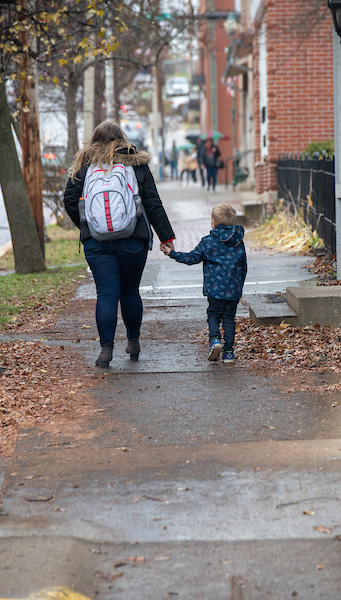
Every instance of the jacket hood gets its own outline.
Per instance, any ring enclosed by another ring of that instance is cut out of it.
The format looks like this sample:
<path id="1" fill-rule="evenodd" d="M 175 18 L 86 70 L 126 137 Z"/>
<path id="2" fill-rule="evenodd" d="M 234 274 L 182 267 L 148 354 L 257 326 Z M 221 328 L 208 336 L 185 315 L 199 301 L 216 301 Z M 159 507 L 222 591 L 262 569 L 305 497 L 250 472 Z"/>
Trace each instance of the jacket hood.
<path id="1" fill-rule="evenodd" d="M 135 167 L 148 164 L 151 160 L 151 156 L 145 151 L 136 151 L 132 146 L 128 151 L 128 147 L 126 148 L 120 148 L 113 156 L 113 163 L 118 164 L 122 164 L 125 166 L 130 166 Z"/>
<path id="2" fill-rule="evenodd" d="M 230 246 L 238 246 L 243 239 L 244 235 L 244 228 L 240 225 L 233 225 L 227 226 L 223 225 L 219 225 L 210 231 L 210 235 L 222 242 L 226 243 Z"/>

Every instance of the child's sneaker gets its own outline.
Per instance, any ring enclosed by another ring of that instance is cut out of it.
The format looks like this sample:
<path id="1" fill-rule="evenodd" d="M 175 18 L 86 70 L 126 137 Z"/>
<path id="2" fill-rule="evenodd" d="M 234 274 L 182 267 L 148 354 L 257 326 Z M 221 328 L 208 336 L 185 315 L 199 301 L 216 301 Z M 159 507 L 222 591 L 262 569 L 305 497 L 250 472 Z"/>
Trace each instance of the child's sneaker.
<path id="1" fill-rule="evenodd" d="M 233 363 L 235 359 L 233 351 L 224 351 L 222 355 L 222 360 L 224 363 L 231 364 Z"/>
<path id="2" fill-rule="evenodd" d="M 216 338 L 212 340 L 210 347 L 210 351 L 208 356 L 208 360 L 211 361 L 218 361 L 221 352 L 223 347 L 221 341 L 218 339 L 220 338 Z"/>

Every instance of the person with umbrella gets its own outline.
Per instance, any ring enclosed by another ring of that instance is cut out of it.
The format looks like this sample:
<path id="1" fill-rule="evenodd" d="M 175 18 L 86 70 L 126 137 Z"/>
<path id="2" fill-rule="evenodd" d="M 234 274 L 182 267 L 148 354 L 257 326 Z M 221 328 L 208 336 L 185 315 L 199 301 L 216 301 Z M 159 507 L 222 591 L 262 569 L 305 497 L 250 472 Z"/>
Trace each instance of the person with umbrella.
<path id="1" fill-rule="evenodd" d="M 207 191 L 210 191 L 210 187 L 212 186 L 212 190 L 215 191 L 218 165 L 219 159 L 221 154 L 219 149 L 217 145 L 215 145 L 212 138 L 207 138 L 205 145 L 204 143 L 203 159 L 203 163 L 206 168 L 207 172 Z"/>

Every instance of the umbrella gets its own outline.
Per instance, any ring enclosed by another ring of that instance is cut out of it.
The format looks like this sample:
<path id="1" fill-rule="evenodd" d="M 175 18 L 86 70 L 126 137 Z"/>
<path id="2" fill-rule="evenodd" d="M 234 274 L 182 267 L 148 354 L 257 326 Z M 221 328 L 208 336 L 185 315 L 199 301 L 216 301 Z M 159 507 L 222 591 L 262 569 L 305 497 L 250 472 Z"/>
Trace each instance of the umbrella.
<path id="1" fill-rule="evenodd" d="M 187 135 L 186 138 L 189 142 L 196 145 L 197 141 L 200 136 L 200 133 L 194 134 L 196 133 L 191 133 Z"/>
<path id="2" fill-rule="evenodd" d="M 183 144 L 178 147 L 178 150 L 191 150 L 189 149 L 195 148 L 195 145 L 191 143 L 186 143 L 188 144 Z"/>
<path id="3" fill-rule="evenodd" d="M 227 136 L 224 134 L 218 131 L 214 131 L 210 130 L 200 136 L 201 139 L 204 140 L 211 138 L 214 140 L 226 140 L 230 139 L 229 136 Z"/>

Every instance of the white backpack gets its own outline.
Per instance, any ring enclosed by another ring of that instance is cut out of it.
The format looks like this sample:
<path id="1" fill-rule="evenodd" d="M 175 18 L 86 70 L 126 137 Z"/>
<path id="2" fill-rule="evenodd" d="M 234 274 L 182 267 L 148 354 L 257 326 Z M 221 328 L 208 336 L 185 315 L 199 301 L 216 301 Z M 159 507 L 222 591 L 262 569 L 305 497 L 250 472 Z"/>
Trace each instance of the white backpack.
<path id="1" fill-rule="evenodd" d="M 137 218 L 141 212 L 141 202 L 137 181 L 133 167 L 115 163 L 111 168 L 101 167 L 97 165 L 89 165 L 84 182 L 83 193 L 85 208 L 85 217 L 92 237 L 100 241 L 127 238 L 131 236 L 135 229 Z"/>

